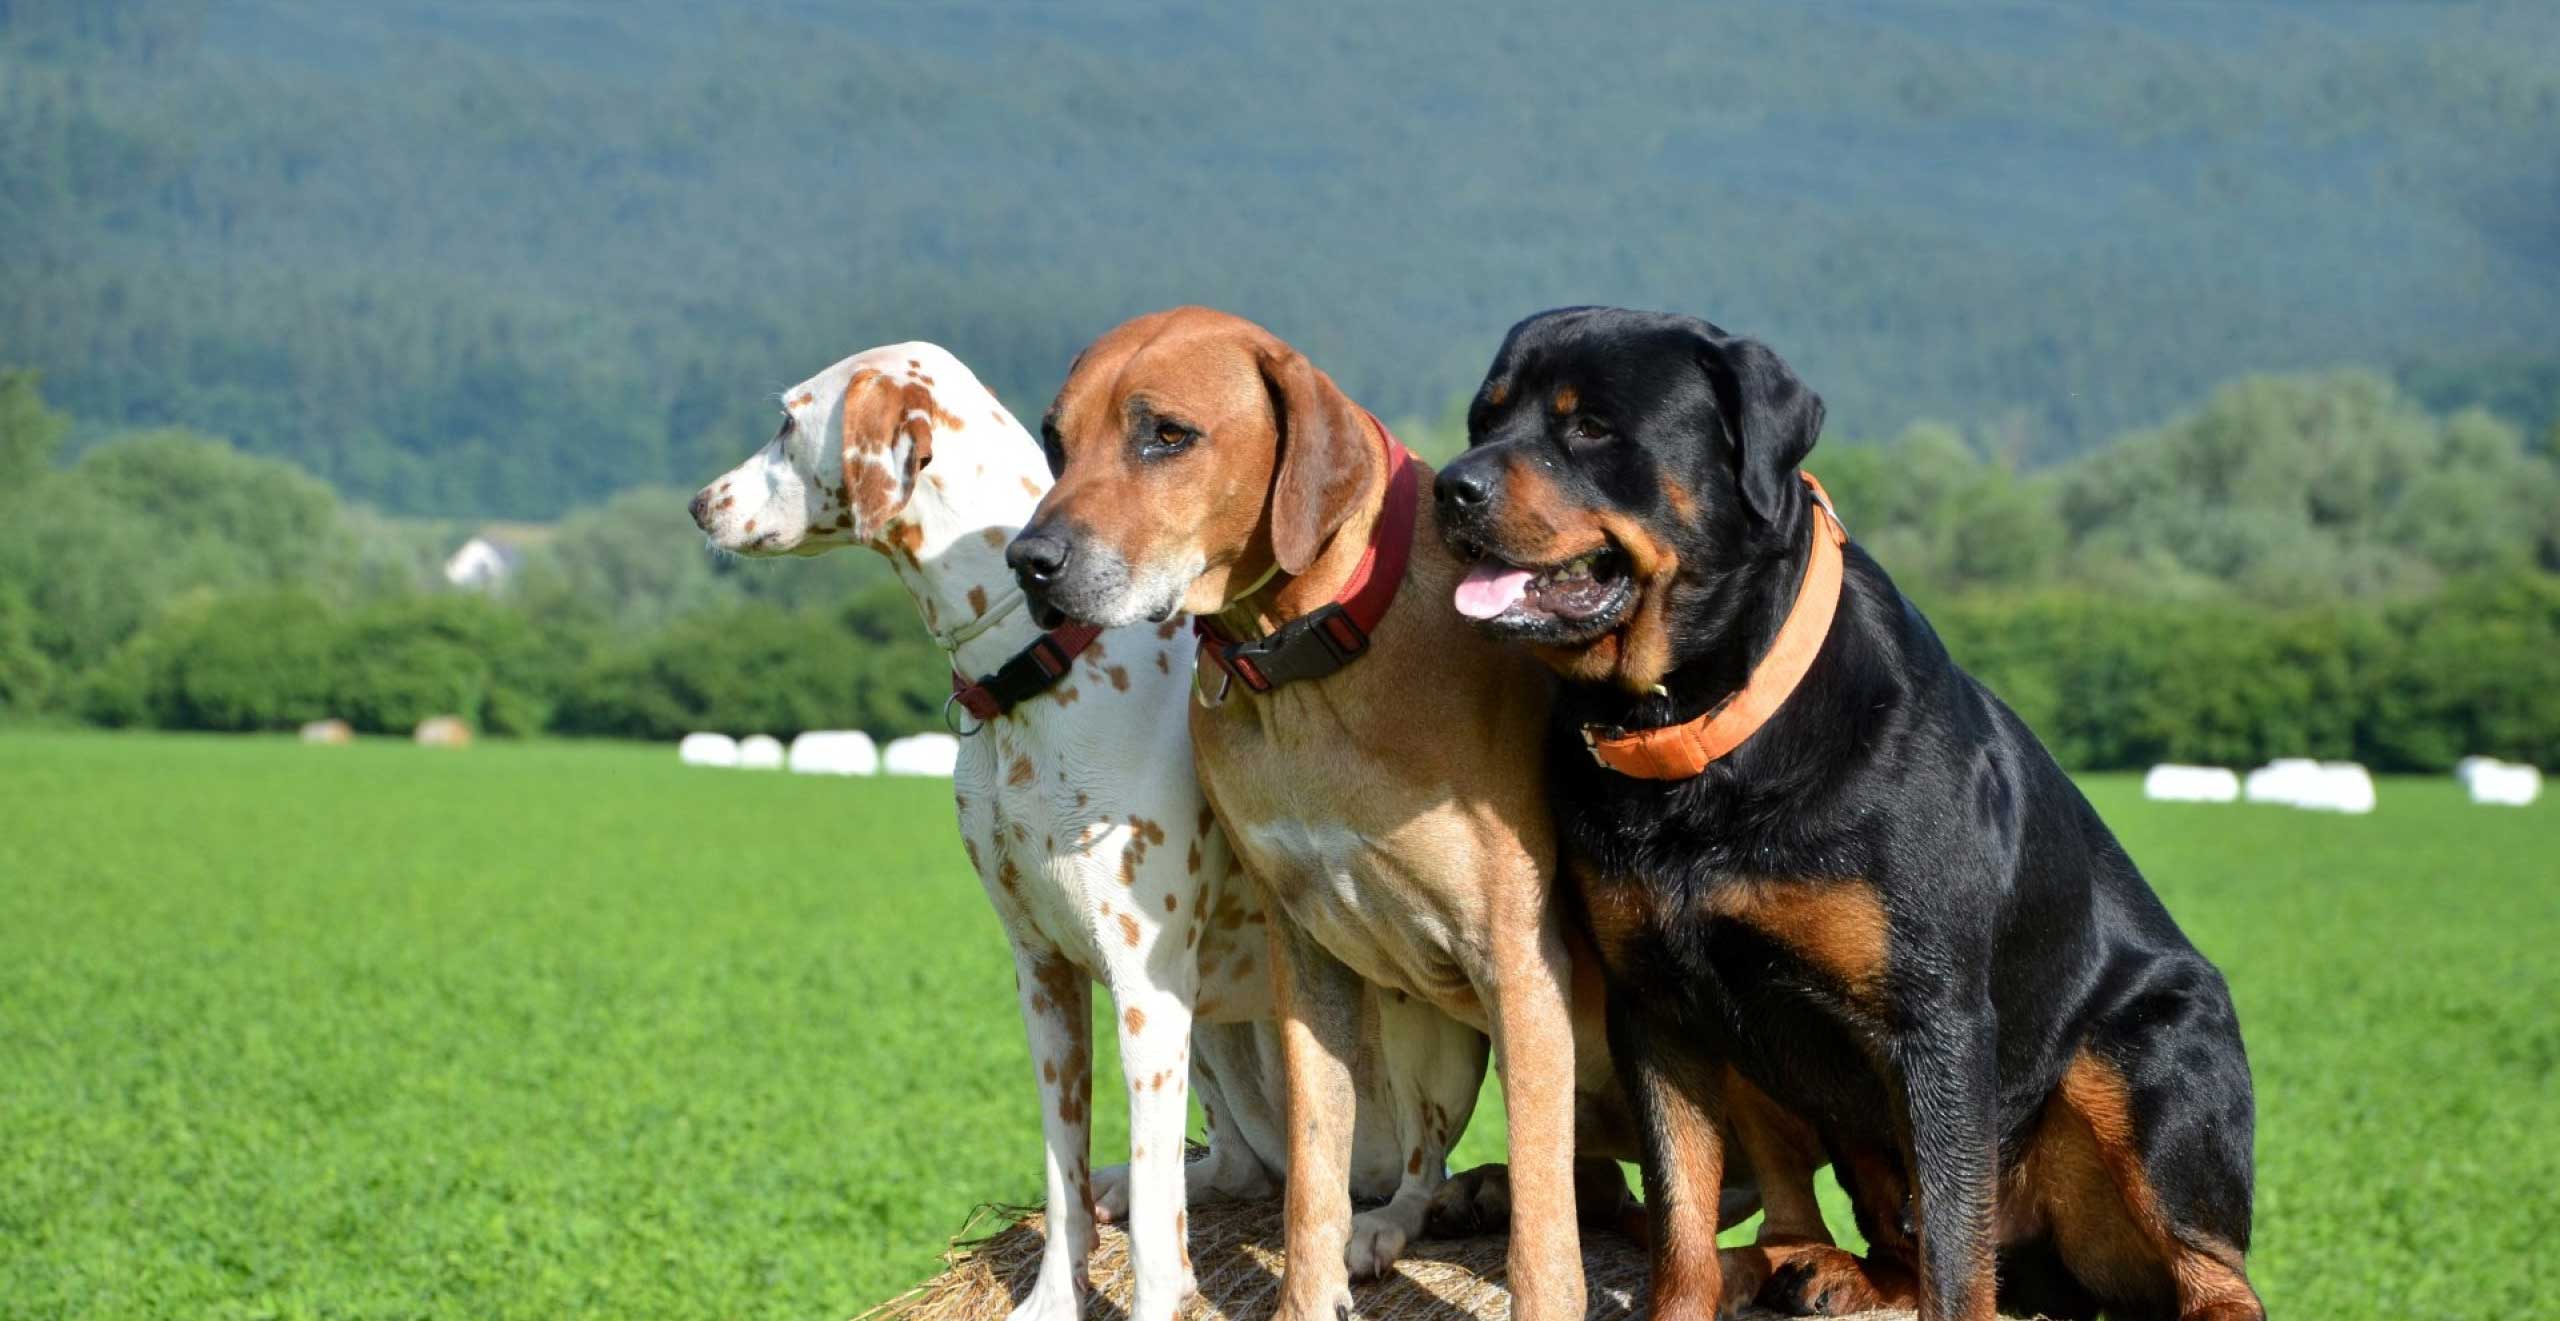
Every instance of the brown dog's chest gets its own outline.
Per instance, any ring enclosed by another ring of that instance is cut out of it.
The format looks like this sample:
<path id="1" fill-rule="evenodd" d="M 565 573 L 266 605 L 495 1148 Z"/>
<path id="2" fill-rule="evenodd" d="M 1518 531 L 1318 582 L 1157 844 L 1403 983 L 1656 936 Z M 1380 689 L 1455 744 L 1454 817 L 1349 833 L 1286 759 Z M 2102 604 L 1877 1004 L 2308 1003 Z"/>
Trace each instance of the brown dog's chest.
<path id="1" fill-rule="evenodd" d="M 1517 904 L 1519 883 L 1487 883 L 1487 877 L 1536 876 L 1523 843 L 1523 822 L 1541 825 L 1522 782 L 1494 772 L 1496 758 L 1420 758 L 1429 742 L 1363 740 L 1336 713 L 1355 681 L 1382 681 L 1390 672 L 1379 657 L 1321 684 L 1300 684 L 1197 713 L 1192 725 L 1202 779 L 1239 857 L 1286 919 L 1369 982 L 1417 995 L 1472 1027 L 1487 1027 L 1483 992 L 1500 974 L 1492 965 L 1492 925 L 1537 907 Z"/>

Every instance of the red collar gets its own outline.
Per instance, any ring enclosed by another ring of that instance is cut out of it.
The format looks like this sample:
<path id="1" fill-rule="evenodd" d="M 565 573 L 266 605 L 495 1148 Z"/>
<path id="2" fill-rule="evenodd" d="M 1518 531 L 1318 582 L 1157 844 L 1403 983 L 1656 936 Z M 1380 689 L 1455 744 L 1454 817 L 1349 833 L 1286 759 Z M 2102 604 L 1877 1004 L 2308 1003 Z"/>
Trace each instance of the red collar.
<path id="1" fill-rule="evenodd" d="M 1332 601 L 1307 614 L 1287 621 L 1263 638 L 1238 641 L 1208 615 L 1195 616 L 1192 624 L 1206 659 L 1257 694 L 1284 684 L 1331 675 L 1363 655 L 1403 581 L 1418 518 L 1418 475 L 1413 456 L 1374 416 L 1363 413 L 1379 442 L 1389 475 L 1383 504 L 1363 555 L 1341 593 Z"/>
<path id="2" fill-rule="evenodd" d="M 955 670 L 952 679 L 952 694 L 944 706 L 945 722 L 960 734 L 950 715 L 952 706 L 957 704 L 984 725 L 1050 688 L 1068 673 L 1075 658 L 1085 650 L 1102 630 L 1082 623 L 1068 623 L 1045 633 L 1007 660 L 997 671 L 970 682 Z"/>
<path id="3" fill-rule="evenodd" d="M 1769 720 L 1803 680 L 1829 633 L 1841 593 L 1846 533 L 1820 483 L 1810 473 L 1799 473 L 1812 495 L 1810 550 L 1797 596 L 1770 647 L 1754 667 L 1745 685 L 1698 718 L 1680 724 L 1634 731 L 1598 725 L 1583 725 L 1583 739 L 1593 758 L 1604 768 L 1635 778 L 1670 780 L 1692 778 L 1743 744 Z"/>

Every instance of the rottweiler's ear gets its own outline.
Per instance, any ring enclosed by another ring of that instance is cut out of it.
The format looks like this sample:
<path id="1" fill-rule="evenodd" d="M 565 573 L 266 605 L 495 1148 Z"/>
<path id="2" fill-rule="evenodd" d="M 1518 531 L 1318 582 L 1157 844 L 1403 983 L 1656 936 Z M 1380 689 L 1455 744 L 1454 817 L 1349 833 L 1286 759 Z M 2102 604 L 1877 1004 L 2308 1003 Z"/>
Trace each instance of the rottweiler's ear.
<path id="1" fill-rule="evenodd" d="M 1366 436 L 1360 414 L 1338 387 L 1299 352 L 1280 345 L 1264 350 L 1259 366 L 1273 405 L 1279 454 L 1269 507 L 1273 552 L 1283 573 L 1302 574 L 1350 515 L 1349 502 L 1367 476 L 1375 447 Z"/>
<path id="2" fill-rule="evenodd" d="M 1756 516 L 1764 522 L 1774 522 L 1785 509 L 1789 490 L 1797 485 L 1795 471 L 1816 443 L 1825 415 L 1824 403 L 1772 350 L 1757 341 L 1718 335 L 1707 336 L 1703 362 L 1737 457 L 1740 490 Z"/>

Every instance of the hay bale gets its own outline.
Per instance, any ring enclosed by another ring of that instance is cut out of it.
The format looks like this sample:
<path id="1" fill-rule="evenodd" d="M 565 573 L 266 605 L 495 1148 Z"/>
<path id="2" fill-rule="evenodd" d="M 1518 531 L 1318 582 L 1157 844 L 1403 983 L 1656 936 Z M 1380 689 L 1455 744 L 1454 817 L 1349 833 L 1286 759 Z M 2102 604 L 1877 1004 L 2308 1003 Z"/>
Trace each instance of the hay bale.
<path id="1" fill-rule="evenodd" d="M 424 746 L 461 748 L 469 746 L 472 741 L 472 730 L 460 717 L 451 715 L 431 716 L 417 724 L 413 733 L 414 743 Z"/>
<path id="2" fill-rule="evenodd" d="M 302 743 L 317 745 L 346 745 L 354 742 L 355 734 L 349 723 L 343 719 L 332 718 L 304 723 L 299 730 L 299 738 Z"/>
<path id="3" fill-rule="evenodd" d="M 877 773 L 880 759 L 878 750 L 873 740 L 864 732 L 847 730 L 814 730 L 804 732 L 795 737 L 788 747 L 786 761 L 788 770 L 797 774 L 829 774 L 849 776 L 869 776 Z"/>
<path id="4" fill-rule="evenodd" d="M 766 734 L 752 734 L 738 741 L 737 766 L 742 769 L 765 770 L 783 770 L 786 758 L 784 746 L 774 737 Z"/>
<path id="5" fill-rule="evenodd" d="M 982 1206 L 946 1256 L 946 1272 L 864 1314 L 856 1321 L 1001 1321 L 1033 1285 L 1043 1241 L 1039 1214 Z M 1508 1238 L 1493 1235 L 1413 1243 L 1388 1279 L 1353 1286 L 1357 1321 L 1508 1321 L 1511 1301 L 1502 1284 Z M 1182 1311 L 1186 1321 L 1264 1321 L 1276 1312 L 1282 1260 L 1279 1202 L 1196 1205 L 1189 1213 L 1189 1243 L 1200 1292 Z M 1583 1239 L 1590 1318 L 1626 1321 L 1641 1315 L 1648 1269 L 1643 1250 L 1617 1234 L 1586 1232 Z M 1127 1316 L 1134 1282 L 1128 1269 L 1127 1240 L 1115 1227 L 1103 1226 L 1088 1270 L 1097 1296 L 1086 1308 L 1087 1317 Z M 1908 1321 L 1909 1313 L 1867 1313 L 1863 1321 Z"/>
<path id="6" fill-rule="evenodd" d="M 736 768 L 740 754 L 737 740 L 728 735 L 714 732 L 695 732 L 684 735 L 679 744 L 680 763 L 684 765 Z"/>
<path id="7" fill-rule="evenodd" d="M 882 750 L 880 770 L 883 774 L 939 777 L 948 779 L 954 775 L 959 748 L 958 739 L 946 733 L 925 733 L 894 739 Z"/>

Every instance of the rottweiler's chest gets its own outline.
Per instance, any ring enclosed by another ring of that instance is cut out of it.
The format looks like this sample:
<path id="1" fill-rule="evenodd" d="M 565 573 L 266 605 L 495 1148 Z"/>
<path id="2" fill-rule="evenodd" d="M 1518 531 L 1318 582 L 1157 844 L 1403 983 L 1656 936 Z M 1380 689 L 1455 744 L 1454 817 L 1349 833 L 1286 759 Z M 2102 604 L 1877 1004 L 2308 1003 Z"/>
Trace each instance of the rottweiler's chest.
<path id="1" fill-rule="evenodd" d="M 1890 920 L 1877 891 L 1857 878 L 1716 873 L 1648 873 L 1638 867 L 1594 865 L 1577 858 L 1574 877 L 1593 940 L 1608 971 L 1613 1008 L 1645 1017 L 1650 1048 L 1732 1064 L 1785 1105 L 1840 1133 L 1883 1138 L 1891 1125 L 1881 1048 L 1886 1022 L 1886 980 L 1890 959 Z"/>

